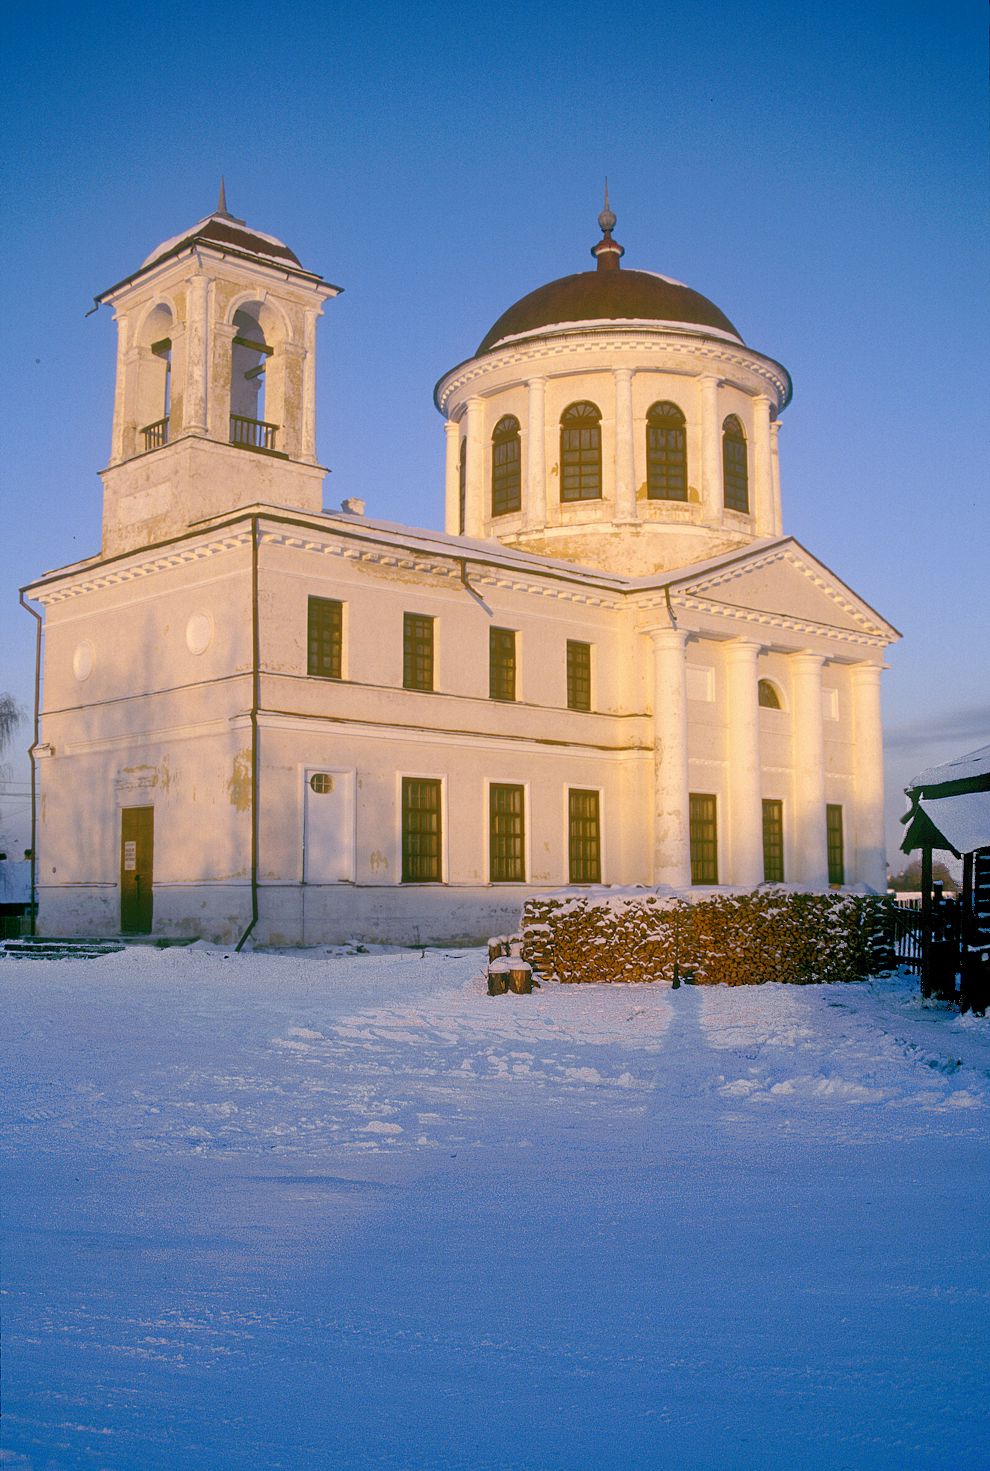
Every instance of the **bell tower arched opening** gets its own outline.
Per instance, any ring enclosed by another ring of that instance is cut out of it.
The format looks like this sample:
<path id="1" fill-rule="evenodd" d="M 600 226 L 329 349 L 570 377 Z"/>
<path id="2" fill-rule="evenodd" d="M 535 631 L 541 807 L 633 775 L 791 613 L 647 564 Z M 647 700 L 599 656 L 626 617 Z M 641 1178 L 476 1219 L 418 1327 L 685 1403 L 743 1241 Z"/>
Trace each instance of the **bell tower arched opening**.
<path id="1" fill-rule="evenodd" d="M 280 426 L 266 416 L 266 378 L 270 360 L 275 350 L 268 341 L 258 313 L 242 307 L 234 314 L 233 323 L 235 330 L 231 348 L 230 409 L 230 443 L 248 448 L 274 450 L 278 448 L 276 441 Z"/>

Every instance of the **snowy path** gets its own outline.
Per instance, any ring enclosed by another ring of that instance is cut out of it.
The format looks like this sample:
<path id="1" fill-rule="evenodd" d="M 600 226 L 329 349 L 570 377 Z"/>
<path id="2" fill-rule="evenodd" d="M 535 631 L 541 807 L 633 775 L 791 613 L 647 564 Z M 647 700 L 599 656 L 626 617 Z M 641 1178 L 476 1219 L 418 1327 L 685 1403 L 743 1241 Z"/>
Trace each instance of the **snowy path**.
<path id="1" fill-rule="evenodd" d="M 5 1048 L 3 1471 L 240 1471 L 249 1468 L 529 1468 L 552 1471 L 610 1468 L 985 1468 L 990 1462 L 984 1388 L 989 1300 L 984 1239 L 990 1097 L 988 1024 L 920 1005 L 910 981 L 827 989 L 547 988 L 530 998 L 484 996 L 475 953 L 324 958 L 147 950 L 90 962 L 3 962 Z"/>

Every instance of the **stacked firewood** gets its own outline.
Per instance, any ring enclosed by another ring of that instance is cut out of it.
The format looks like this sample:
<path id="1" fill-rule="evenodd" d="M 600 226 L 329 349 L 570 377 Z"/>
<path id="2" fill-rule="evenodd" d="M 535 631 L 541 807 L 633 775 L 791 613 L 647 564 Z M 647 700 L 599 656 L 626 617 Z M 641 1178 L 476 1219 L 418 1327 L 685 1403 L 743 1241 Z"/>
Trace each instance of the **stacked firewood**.
<path id="1" fill-rule="evenodd" d="M 698 984 L 746 985 L 774 981 L 801 984 L 862 979 L 874 969 L 874 947 L 882 900 L 831 893 L 806 893 L 770 888 L 742 894 L 718 894 L 690 900 L 672 894 L 640 893 L 632 895 L 545 896 L 528 899 L 523 912 L 521 956 L 539 973 L 563 982 L 632 982 L 681 980 Z"/>

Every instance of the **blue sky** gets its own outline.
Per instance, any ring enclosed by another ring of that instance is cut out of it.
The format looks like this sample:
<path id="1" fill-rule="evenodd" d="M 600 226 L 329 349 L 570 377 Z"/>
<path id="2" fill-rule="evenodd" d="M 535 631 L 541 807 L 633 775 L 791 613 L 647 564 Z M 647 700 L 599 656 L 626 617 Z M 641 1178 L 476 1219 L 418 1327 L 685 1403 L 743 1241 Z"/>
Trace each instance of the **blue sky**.
<path id="1" fill-rule="evenodd" d="M 155 244 L 210 212 L 222 170 L 233 212 L 286 240 L 305 263 L 346 288 L 321 325 L 318 441 L 331 476 L 328 501 L 359 494 L 372 514 L 433 527 L 441 518 L 442 428 L 430 397 L 439 374 L 472 353 L 493 320 L 514 300 L 543 281 L 589 267 L 603 176 L 608 173 L 626 265 L 672 274 L 715 300 L 752 346 L 783 361 L 796 383 L 781 435 L 785 526 L 904 633 L 885 679 L 889 806 L 895 820 L 904 782 L 920 768 L 990 741 L 987 459 L 986 13 L 975 0 L 944 4 L 694 4 L 669 14 L 651 2 L 459 8 L 432 4 L 137 4 L 22 10 L 7 29 L 4 248 L 8 292 L 2 365 L 4 538 L 0 547 L 0 687 L 31 703 L 33 622 L 17 605 L 17 587 L 41 572 L 99 549 L 100 469 L 108 458 L 115 329 L 107 310 L 86 318 L 93 295 L 132 270 Z"/>

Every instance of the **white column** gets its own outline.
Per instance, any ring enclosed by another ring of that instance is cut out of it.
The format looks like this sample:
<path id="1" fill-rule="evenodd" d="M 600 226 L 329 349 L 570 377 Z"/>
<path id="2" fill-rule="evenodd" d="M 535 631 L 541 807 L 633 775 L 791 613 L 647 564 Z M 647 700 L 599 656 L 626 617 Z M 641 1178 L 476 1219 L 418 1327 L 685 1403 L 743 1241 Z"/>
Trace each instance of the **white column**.
<path id="1" fill-rule="evenodd" d="M 795 880 L 814 888 L 826 888 L 828 881 L 825 801 L 822 675 L 824 657 L 806 652 L 789 655 L 794 780 L 793 797 L 793 825 L 795 848 L 793 869 Z"/>
<path id="2" fill-rule="evenodd" d="M 756 534 L 760 536 L 769 536 L 773 534 L 774 513 L 773 508 L 773 482 L 770 415 L 771 401 L 766 395 L 759 395 L 753 401 L 753 437 L 754 499 L 753 510 Z"/>
<path id="3" fill-rule="evenodd" d="M 450 535 L 456 535 L 460 533 L 459 477 L 460 430 L 458 424 L 452 420 L 447 420 L 444 425 L 445 444 L 445 532 Z"/>
<path id="4" fill-rule="evenodd" d="M 886 887 L 884 816 L 884 774 L 880 691 L 881 665 L 864 663 L 853 666 L 850 672 L 853 702 L 855 811 L 854 816 L 855 852 L 854 869 L 848 876 L 850 881 L 864 883 L 882 894 Z"/>
<path id="5" fill-rule="evenodd" d="M 527 473 L 524 506 L 524 524 L 527 529 L 541 529 L 546 526 L 547 516 L 545 397 L 546 380 L 540 376 L 528 381 L 528 403 L 526 441 L 527 445 Z"/>
<path id="6" fill-rule="evenodd" d="M 209 281 L 204 274 L 193 275 L 189 283 L 186 364 L 186 387 L 183 406 L 183 430 L 201 433 L 208 433 L 208 413 L 207 406 L 208 384 L 209 324 L 208 317 Z"/>
<path id="7" fill-rule="evenodd" d="M 306 311 L 304 326 L 304 345 L 302 411 L 300 431 L 300 458 L 308 463 L 316 463 L 316 341 L 317 311 Z"/>
<path id="8" fill-rule="evenodd" d="M 779 433 L 781 426 L 781 422 L 778 418 L 771 423 L 771 449 L 773 500 L 773 535 L 778 536 L 783 535 L 782 506 L 779 449 Z"/>
<path id="9" fill-rule="evenodd" d="M 654 729 L 654 830 L 653 883 L 685 888 L 691 883 L 689 816 L 685 633 L 673 628 L 665 627 L 647 630 L 652 640 L 654 661 L 653 723 Z"/>
<path id="10" fill-rule="evenodd" d="M 125 315 L 117 314 L 115 319 L 118 325 L 111 456 L 112 462 L 123 458 L 127 451 L 125 445 L 125 427 L 128 417 L 128 401 L 133 398 L 133 390 L 129 391 L 129 380 L 132 373 L 136 374 L 136 355 L 129 350 L 129 321 Z"/>
<path id="11" fill-rule="evenodd" d="M 705 519 L 710 524 L 721 524 L 723 509 L 721 427 L 719 416 L 718 389 L 721 381 L 713 375 L 705 375 L 699 379 L 701 402 L 701 485 Z"/>
<path id="12" fill-rule="evenodd" d="M 465 534 L 470 537 L 480 538 L 483 534 L 484 504 L 484 459 L 486 447 L 484 436 L 484 400 L 477 395 L 467 399 L 466 493 Z"/>
<path id="13" fill-rule="evenodd" d="M 614 425 L 615 440 L 614 451 L 614 518 L 619 523 L 635 522 L 637 518 L 632 390 L 633 371 L 627 368 L 616 368 L 613 375 L 615 404 Z"/>
<path id="14" fill-rule="evenodd" d="M 763 843 L 757 659 L 761 645 L 740 638 L 724 646 L 728 699 L 729 819 L 729 882 L 754 888 L 763 881 Z"/>

